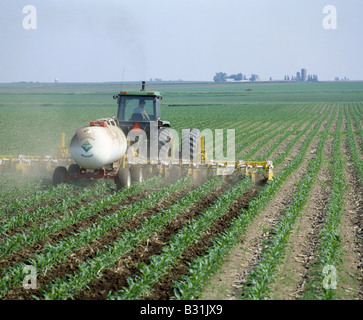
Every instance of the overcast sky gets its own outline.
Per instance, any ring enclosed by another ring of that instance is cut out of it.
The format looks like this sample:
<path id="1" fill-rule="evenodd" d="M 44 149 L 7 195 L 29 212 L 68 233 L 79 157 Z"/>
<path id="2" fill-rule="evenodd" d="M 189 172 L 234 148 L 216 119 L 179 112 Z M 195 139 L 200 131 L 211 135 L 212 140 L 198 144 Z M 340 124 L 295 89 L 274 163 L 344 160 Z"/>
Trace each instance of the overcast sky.
<path id="1" fill-rule="evenodd" d="M 153 78 L 168 80 L 212 81 L 216 72 L 224 72 L 228 74 L 242 73 L 249 76 L 253 73 L 258 74 L 262 80 L 283 79 L 285 75 L 294 75 L 302 68 L 306 68 L 309 74 L 317 74 L 320 80 L 333 80 L 336 76 L 363 81 L 363 0 L 174 0 L 0 0 L 0 82 L 32 81 L 51 82 L 58 77 L 60 82 L 138 81 Z M 33 5 L 36 10 L 36 20 L 32 19 L 35 11 L 22 12 L 25 5 Z M 336 10 L 336 16 L 332 10 L 324 12 L 322 8 L 332 4 Z M 26 29 L 31 26 L 37 29 Z"/>

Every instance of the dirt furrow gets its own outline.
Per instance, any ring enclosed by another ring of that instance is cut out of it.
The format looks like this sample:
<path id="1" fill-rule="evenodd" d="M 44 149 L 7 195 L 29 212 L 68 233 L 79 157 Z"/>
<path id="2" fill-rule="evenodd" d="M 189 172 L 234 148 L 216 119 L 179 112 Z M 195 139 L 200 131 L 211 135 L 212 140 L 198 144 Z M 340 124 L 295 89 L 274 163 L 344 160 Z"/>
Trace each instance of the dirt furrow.
<path id="1" fill-rule="evenodd" d="M 317 236 L 322 228 L 329 198 L 332 176 L 331 170 L 329 168 L 333 157 L 332 153 L 333 137 L 331 136 L 327 139 L 323 153 L 323 163 L 311 192 L 310 197 L 306 206 L 300 216 L 290 237 L 290 244 L 283 262 L 279 266 L 276 281 L 271 287 L 270 299 L 285 300 L 297 299 L 303 290 L 307 272 L 309 268 L 309 262 L 315 259 L 318 240 Z M 332 135 L 336 127 L 336 121 L 331 125 L 330 134 Z"/>
<path id="2" fill-rule="evenodd" d="M 246 192 L 239 198 L 238 198 L 225 214 L 212 225 L 198 241 L 185 252 L 177 265 L 156 284 L 152 287 L 152 294 L 146 298 L 148 299 L 157 300 L 166 300 L 171 298 L 174 294 L 172 286 L 172 282 L 184 275 L 188 273 L 187 267 L 189 262 L 195 257 L 206 254 L 206 248 L 207 248 L 213 245 L 210 240 L 224 230 L 229 228 L 232 220 L 237 217 L 242 209 L 248 209 L 248 203 L 258 192 L 262 188 L 258 187 L 253 187 Z"/>
<path id="3" fill-rule="evenodd" d="M 345 139 L 342 147 L 342 151 L 346 158 L 345 173 L 345 178 L 347 185 L 347 189 L 344 196 L 344 215 L 341 222 L 340 231 L 343 243 L 343 262 L 338 271 L 338 280 L 337 287 L 338 299 L 353 300 L 363 300 L 363 190 L 361 181 L 355 170 L 354 164 L 351 159 L 347 140 Z"/>
<path id="4" fill-rule="evenodd" d="M 212 279 L 209 285 L 205 290 L 201 299 L 213 300 L 216 299 L 224 299 L 233 300 L 237 299 L 242 285 L 246 280 L 248 274 L 258 260 L 263 247 L 263 240 L 268 238 L 271 230 L 278 221 L 284 209 L 288 204 L 296 187 L 296 182 L 305 174 L 308 161 L 314 157 L 317 146 L 319 142 L 319 136 L 316 135 L 308 149 L 303 164 L 295 171 L 294 171 L 265 209 L 261 211 L 259 215 L 249 227 L 245 235 L 241 238 L 241 242 L 235 249 L 231 251 L 226 261 L 220 270 Z M 299 153 L 302 143 L 308 134 L 308 132 L 295 145 L 281 166 L 285 166 L 289 162 Z M 324 130 L 326 126 L 326 120 L 321 127 L 320 131 Z M 307 131 L 311 132 L 315 124 Z"/>

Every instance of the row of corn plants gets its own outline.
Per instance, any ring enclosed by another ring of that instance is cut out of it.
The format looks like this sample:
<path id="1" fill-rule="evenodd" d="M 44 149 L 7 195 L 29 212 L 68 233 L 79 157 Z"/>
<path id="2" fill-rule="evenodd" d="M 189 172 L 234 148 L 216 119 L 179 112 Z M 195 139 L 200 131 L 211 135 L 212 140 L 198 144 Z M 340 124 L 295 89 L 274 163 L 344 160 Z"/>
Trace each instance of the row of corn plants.
<path id="1" fill-rule="evenodd" d="M 21 227 L 27 223 L 31 222 L 33 223 L 37 221 L 42 220 L 58 212 L 61 213 L 66 213 L 73 206 L 83 201 L 88 201 L 107 192 L 107 184 L 99 184 L 97 188 L 87 188 L 83 189 L 80 193 L 73 193 L 65 195 L 63 197 L 56 199 L 50 204 L 43 206 L 39 206 L 34 209 L 29 211 L 26 209 L 19 210 L 18 212 L 5 220 L 3 222 L 0 226 L 0 233 L 5 233 L 6 231 Z"/>
<path id="2" fill-rule="evenodd" d="M 27 182 L 24 186 L 20 187 L 15 187 L 9 188 L 9 190 L 2 192 L 0 192 L 0 210 L 1 214 L 3 213 L 3 209 L 5 209 L 11 202 L 33 196 L 40 192 L 44 191 L 45 188 L 49 188 L 49 186 L 44 184 L 42 181 L 30 181 L 32 182 Z M 3 183 L 6 178 L 3 181 L 4 175 L 1 175 L 1 180 Z"/>
<path id="3" fill-rule="evenodd" d="M 262 155 L 253 159 L 262 161 L 268 159 L 274 150 L 290 135 L 297 131 L 303 124 L 305 122 L 316 118 L 315 114 L 312 115 L 305 115 L 295 119 L 293 122 L 291 120 L 283 129 L 277 130 L 273 133 L 265 137 L 252 148 L 247 154 L 243 155 L 243 159 L 252 159 L 254 154 L 267 144 L 269 141 L 273 140 L 276 136 L 280 135 L 280 137 L 274 141 L 267 151 Z M 294 123 L 295 125 L 292 129 L 288 130 Z M 290 119 L 292 112 L 289 112 Z M 319 116 L 320 118 L 320 113 Z"/>
<path id="4" fill-rule="evenodd" d="M 263 160 L 268 159 L 270 156 L 276 149 L 285 139 L 289 134 L 295 134 L 295 137 L 289 141 L 284 150 L 281 154 L 273 159 L 274 167 L 278 167 L 284 160 L 294 146 L 301 138 L 304 135 L 309 131 L 314 122 L 318 122 L 319 119 L 322 119 L 322 116 L 320 114 L 316 117 L 312 117 L 308 119 L 310 120 L 304 119 L 294 128 L 292 132 L 287 132 L 287 134 L 282 136 L 280 139 L 271 145 L 269 149 L 265 151 L 263 155 L 256 160 Z M 303 130 L 297 130 L 307 121 L 308 121 Z"/>
<path id="5" fill-rule="evenodd" d="M 215 127 L 220 127 L 225 128 L 236 129 L 236 149 L 235 151 L 237 155 L 241 152 L 241 150 L 247 147 L 257 140 L 265 137 L 264 144 L 275 137 L 280 131 L 279 127 L 291 119 L 291 114 L 296 115 L 300 109 L 298 106 L 293 107 L 289 106 L 282 110 L 279 108 L 277 112 L 274 110 L 267 122 L 265 116 L 256 114 L 253 115 L 253 121 L 250 120 L 244 123 L 235 127 L 236 122 L 229 120 L 221 123 L 220 120 L 216 121 Z M 213 127 L 213 121 L 207 122 L 209 128 Z M 223 137 L 223 143 L 226 143 L 226 134 Z M 306 121 L 306 113 L 304 116 Z M 306 105 L 305 108 L 309 108 Z M 301 114 L 299 117 L 303 117 Z"/>
<path id="6" fill-rule="evenodd" d="M 53 245 L 46 243 L 43 248 L 42 252 L 36 254 L 28 260 L 28 264 L 32 265 L 40 274 L 51 268 L 53 265 L 66 260 L 67 256 L 76 250 L 88 245 L 93 241 L 98 239 L 105 235 L 107 231 L 126 221 L 132 217 L 149 208 L 156 205 L 160 200 L 167 197 L 174 192 L 183 188 L 192 183 L 192 179 L 188 178 L 183 178 L 173 183 L 158 190 L 151 192 L 148 196 L 141 200 L 121 207 L 110 215 L 99 217 L 97 221 L 87 228 L 81 229 L 65 239 Z M 19 285 L 24 277 L 23 270 L 25 263 L 18 263 L 2 270 L 2 277 L 0 281 L 0 297 L 6 294 L 9 289 L 15 285 Z M 136 189 L 140 190 L 136 184 L 130 188 L 122 190 L 116 194 L 121 198 L 124 193 L 128 195 Z M 83 213 L 79 211 L 70 214 L 76 217 Z M 108 207 L 104 204 L 108 201 L 104 200 L 105 201 L 100 205 L 104 208 Z"/>
<path id="7" fill-rule="evenodd" d="M 75 186 L 71 184 L 62 184 L 55 187 L 52 186 L 44 190 L 37 190 L 32 192 L 27 188 L 14 189 L 14 190 L 7 193 L 1 195 L 2 202 L 0 206 L 0 218 L 4 218 L 18 213 L 23 211 L 30 207 L 34 207 L 38 206 L 43 203 L 51 200 L 61 198 L 66 196 L 73 192 L 77 191 L 76 190 Z M 12 195 L 10 199 L 7 199 L 7 195 L 8 193 Z M 38 184 L 31 183 L 29 186 L 31 187 Z"/>
<path id="8" fill-rule="evenodd" d="M 311 142 L 317 134 L 324 119 L 322 117 L 311 132 L 308 135 L 304 141 L 298 155 L 274 177 L 273 181 L 268 183 L 249 203 L 248 209 L 242 209 L 240 213 L 231 223 L 231 227 L 210 240 L 214 246 L 208 247 L 206 255 L 197 257 L 191 261 L 188 267 L 188 274 L 173 282 L 174 292 L 172 299 L 185 300 L 192 299 L 200 296 L 211 275 L 218 271 L 230 250 L 236 246 L 240 241 L 240 236 L 244 234 L 250 224 L 272 199 L 283 184 L 294 171 L 303 163 L 305 155 Z M 297 137 L 290 142 L 290 144 L 296 143 L 310 126 L 308 125 Z"/>
<path id="9" fill-rule="evenodd" d="M 70 210 L 71 206 L 84 199 L 83 193 L 73 196 L 68 203 L 66 198 L 59 205 L 50 205 L 42 207 L 34 212 L 42 216 L 46 216 L 56 212 L 63 213 L 59 216 L 39 225 L 35 225 L 16 234 L 2 239 L 2 244 L 0 248 L 0 258 L 4 258 L 25 247 L 32 245 L 36 242 L 90 217 L 96 214 L 113 207 L 120 203 L 126 198 L 141 192 L 148 188 L 154 187 L 162 181 L 162 177 L 154 177 L 142 183 L 136 184 L 129 188 L 113 194 L 105 196 L 78 208 L 74 211 Z M 104 188 L 99 188 L 95 189 L 84 189 L 84 194 L 89 195 L 85 198 L 90 200 L 92 196 L 98 195 L 102 195 Z"/>
<path id="10" fill-rule="evenodd" d="M 351 117 L 347 110 L 347 106 L 344 110 L 345 112 L 346 121 L 347 125 L 347 138 L 350 154 L 356 170 L 361 180 L 362 182 L 363 180 L 363 161 L 361 158 L 357 149 L 354 137 L 353 129 L 352 128 Z"/>
<path id="11" fill-rule="evenodd" d="M 293 121 L 290 121 L 281 128 L 278 125 L 278 129 L 273 132 L 269 133 L 265 136 L 262 136 L 262 137 L 259 142 L 246 153 L 241 153 L 240 157 L 242 157 L 242 159 L 254 159 L 253 157 L 256 152 L 257 152 L 269 142 L 279 135 L 282 135 L 286 130 L 286 132 L 290 131 L 288 129 L 293 125 Z"/>
<path id="12" fill-rule="evenodd" d="M 277 268 L 284 256 L 289 239 L 297 218 L 305 206 L 310 196 L 310 192 L 315 182 L 317 175 L 320 170 L 322 162 L 323 152 L 333 118 L 331 117 L 328 122 L 326 129 L 322 132 L 315 156 L 308 162 L 306 174 L 303 177 L 297 184 L 298 185 L 294 195 L 285 209 L 280 220 L 271 232 L 271 237 L 266 241 L 259 260 L 257 264 L 248 276 L 240 297 L 243 299 L 263 299 L 269 296 L 269 286 L 276 276 Z"/>
<path id="13" fill-rule="evenodd" d="M 109 245 L 103 250 L 98 252 L 96 256 L 87 260 L 78 266 L 78 271 L 73 274 L 63 278 L 54 279 L 52 283 L 46 286 L 42 290 L 43 299 L 61 299 L 72 298 L 73 295 L 84 288 L 94 279 L 100 276 L 103 270 L 111 267 L 124 255 L 131 251 L 143 241 L 146 241 L 151 235 L 159 230 L 169 222 L 177 218 L 180 213 L 192 207 L 200 199 L 220 186 L 223 183 L 221 177 L 215 177 L 204 184 L 190 191 L 181 199 L 167 209 L 161 209 L 158 213 L 143 221 L 139 227 L 134 230 L 126 230 L 119 234 L 119 238 Z M 129 210 L 122 214 L 130 215 Z M 119 220 L 121 217 L 114 217 Z M 170 185 L 168 189 L 173 188 Z"/>
<path id="14" fill-rule="evenodd" d="M 265 152 L 261 155 L 254 158 L 257 161 L 265 161 L 265 160 L 270 158 L 271 154 L 280 146 L 282 142 L 286 140 L 289 136 L 294 134 L 295 132 L 299 132 L 299 130 L 302 126 L 306 120 L 302 118 L 294 127 L 289 130 L 287 130 L 276 139 Z"/>
<path id="15" fill-rule="evenodd" d="M 313 268 L 310 269 L 310 275 L 305 286 L 306 289 L 301 299 L 311 299 L 328 300 L 333 299 L 336 293 L 336 285 L 333 283 L 327 283 L 324 279 L 328 273 L 321 272 L 328 267 L 330 271 L 338 266 L 341 261 L 341 254 L 342 238 L 339 232 L 340 221 L 344 213 L 344 193 L 346 189 L 346 185 L 342 160 L 341 150 L 342 146 L 341 132 L 342 120 L 342 111 L 340 113 L 334 137 L 333 148 L 333 170 L 332 185 L 323 227 L 318 237 L 319 241 L 317 251 L 317 260 Z"/>
<path id="16" fill-rule="evenodd" d="M 264 128 L 263 129 L 259 128 L 256 133 L 252 134 L 253 133 L 247 132 L 245 133 L 245 137 L 241 137 L 241 143 L 236 146 L 236 155 L 241 155 L 244 149 L 250 145 L 257 140 L 262 138 L 266 139 L 266 137 L 269 137 L 274 131 L 278 131 L 277 129 L 282 125 L 286 124 L 287 119 L 283 120 L 285 121 L 280 121 L 272 123 L 271 125 Z"/>
<path id="17" fill-rule="evenodd" d="M 359 145 L 360 145 L 360 151 L 362 155 L 363 153 L 363 123 L 362 125 L 363 120 L 363 116 L 361 112 L 359 112 L 359 109 L 363 109 L 359 106 L 359 104 L 350 105 L 352 104 L 349 105 L 349 110 L 351 115 L 351 119 L 353 120 L 355 128 L 359 133 L 359 136 L 357 136 L 357 140 Z"/>
<path id="18" fill-rule="evenodd" d="M 325 116 L 321 116 L 317 119 L 311 119 L 305 127 L 305 128 L 295 135 L 295 137 L 289 141 L 289 142 L 282 153 L 277 156 L 273 159 L 273 163 L 275 167 L 279 166 L 283 163 L 287 156 L 291 151 L 298 141 L 300 141 L 303 136 L 308 133 L 310 129 L 313 125 L 315 122 L 315 129 L 312 130 L 312 132 L 316 132 L 321 125 L 325 118 Z M 311 135 L 311 132 L 308 134 Z"/>
<path id="19" fill-rule="evenodd" d="M 172 236 L 168 243 L 162 249 L 162 253 L 149 257 L 150 263 L 148 264 L 143 262 L 139 264 L 139 275 L 127 279 L 128 287 L 117 292 L 109 294 L 108 299 L 138 299 L 142 298 L 150 291 L 150 287 L 154 284 L 165 274 L 175 266 L 183 255 L 183 253 L 199 239 L 211 227 L 214 222 L 224 214 L 238 197 L 242 196 L 245 191 L 252 186 L 252 181 L 248 178 L 241 180 L 239 183 L 228 190 L 216 200 L 214 204 L 201 213 L 198 217 L 193 219 L 178 232 Z"/>
<path id="20" fill-rule="evenodd" d="M 280 112 L 276 112 L 272 113 L 268 122 L 264 116 L 262 121 L 256 123 L 251 127 L 239 134 L 236 149 L 235 151 L 238 156 L 241 152 L 253 142 L 264 137 L 265 142 L 273 138 L 280 130 L 276 130 L 282 125 L 291 120 L 291 115 L 299 109 L 296 107 L 288 111 Z"/>

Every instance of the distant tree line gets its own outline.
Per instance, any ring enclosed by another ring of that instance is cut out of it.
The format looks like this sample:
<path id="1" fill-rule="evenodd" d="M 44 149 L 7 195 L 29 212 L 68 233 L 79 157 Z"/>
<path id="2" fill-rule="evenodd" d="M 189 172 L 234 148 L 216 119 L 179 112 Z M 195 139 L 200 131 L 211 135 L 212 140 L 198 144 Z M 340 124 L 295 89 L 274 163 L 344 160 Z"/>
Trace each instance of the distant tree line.
<path id="1" fill-rule="evenodd" d="M 349 77 L 348 79 L 345 75 L 344 79 L 342 76 L 341 80 L 339 77 L 335 77 L 335 79 L 333 80 L 338 81 L 349 81 Z"/>
<path id="2" fill-rule="evenodd" d="M 243 80 L 248 81 L 246 80 L 253 81 L 257 81 L 259 80 L 259 76 L 256 74 L 251 74 L 251 76 L 249 78 L 241 73 L 229 75 L 223 72 L 220 72 L 216 73 L 213 79 L 216 82 L 226 82 L 228 78 L 229 79 L 233 79 L 235 81 L 241 81 Z"/>
<path id="3" fill-rule="evenodd" d="M 310 75 L 309 73 L 307 80 L 309 82 L 318 82 L 319 80 L 318 81 L 318 76 L 316 74 Z"/>

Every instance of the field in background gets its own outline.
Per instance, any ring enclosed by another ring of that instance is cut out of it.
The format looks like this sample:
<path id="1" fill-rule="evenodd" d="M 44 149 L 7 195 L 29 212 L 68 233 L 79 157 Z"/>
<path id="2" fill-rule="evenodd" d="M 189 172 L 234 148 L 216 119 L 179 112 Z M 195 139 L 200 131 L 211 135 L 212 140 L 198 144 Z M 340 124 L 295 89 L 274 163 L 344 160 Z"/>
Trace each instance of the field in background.
<path id="1" fill-rule="evenodd" d="M 0 154 L 54 155 L 59 142 L 60 133 L 65 132 L 67 144 L 75 132 L 75 128 L 88 124 L 90 120 L 116 115 L 117 109 L 116 103 L 112 96 L 121 91 L 121 84 L 0 84 Z M 162 107 L 162 113 L 163 119 L 171 121 L 173 128 L 180 129 L 185 127 L 191 119 L 199 119 L 200 127 L 208 127 L 211 120 L 219 119 L 228 120 L 233 119 L 237 115 L 239 119 L 253 121 L 261 115 L 269 111 L 276 112 L 287 106 L 310 104 L 314 102 L 356 102 L 363 101 L 363 83 L 359 82 L 345 83 L 259 83 L 245 83 L 241 84 L 231 83 L 218 84 L 214 83 L 162 83 L 150 82 L 146 84 L 148 90 L 158 90 L 163 94 Z M 124 90 L 140 88 L 140 83 L 122 84 Z M 176 105 L 177 109 L 168 106 Z M 250 88 L 254 91 L 244 91 Z"/>
<path id="2" fill-rule="evenodd" d="M 51 187 L 49 175 L 41 179 L 0 172 L 0 295 L 1 299 L 151 299 L 362 299 L 362 234 L 363 88 L 363 82 L 301 83 L 148 83 L 146 89 L 162 92 L 162 118 L 171 122 L 172 128 L 179 130 L 186 128 L 236 129 L 236 160 L 274 160 L 274 181 L 262 187 L 251 186 L 249 179 L 239 179 L 226 183 L 217 177 L 200 185 L 186 178 L 171 182 L 155 177 L 127 190 L 116 192 L 112 184 L 101 181 L 82 185 L 73 184 Z M 68 145 L 76 128 L 99 118 L 116 116 L 116 103 L 112 96 L 121 90 L 120 84 L 0 84 L 0 155 L 51 155 L 55 153 L 61 132 L 65 132 Z M 25 276 L 24 263 L 37 269 L 37 288 L 25 290 L 21 283 Z M 124 83 L 122 90 L 139 89 L 140 83 Z"/>

